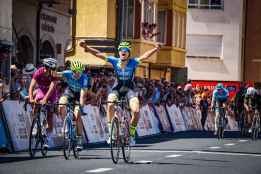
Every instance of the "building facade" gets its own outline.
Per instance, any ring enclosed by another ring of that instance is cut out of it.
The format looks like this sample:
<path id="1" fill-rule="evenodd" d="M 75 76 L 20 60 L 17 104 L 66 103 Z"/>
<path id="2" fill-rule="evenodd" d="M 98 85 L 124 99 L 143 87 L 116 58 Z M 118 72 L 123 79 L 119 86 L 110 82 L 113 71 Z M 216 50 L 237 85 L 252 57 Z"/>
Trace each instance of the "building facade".
<path id="1" fill-rule="evenodd" d="M 0 71 L 1 75 L 0 79 L 2 79 L 2 75 L 3 76 L 8 79 L 9 79 L 10 73 L 10 60 L 11 56 L 12 36 L 12 0 L 6 0 L 4 1 L 0 1 Z"/>
<path id="2" fill-rule="evenodd" d="M 16 54 L 13 59 L 13 61 L 21 65 L 24 65 L 28 63 L 40 64 L 41 60 L 46 57 L 53 57 L 57 58 L 59 65 L 63 66 L 64 62 L 64 53 L 67 47 L 68 43 L 71 39 L 71 22 L 72 14 L 70 13 L 72 4 L 71 5 L 71 0 L 41 1 L 43 0 L 13 0 L 13 20 L 12 18 L 13 26 L 13 42 L 15 46 L 15 50 Z"/>
<path id="3" fill-rule="evenodd" d="M 261 10 L 260 12 L 261 5 L 261 1 L 259 0 L 253 0 L 249 1 L 245 0 L 245 27 L 244 52 L 243 56 L 244 60 L 243 64 L 244 70 L 244 80 L 247 81 L 251 81 L 261 83 L 261 51 L 260 47 L 261 43 L 261 23 L 257 20 L 261 18 Z"/>
<path id="4" fill-rule="evenodd" d="M 110 66 L 105 62 L 85 52 L 79 45 L 80 41 L 85 41 L 91 46 L 109 54 L 116 55 L 117 51 L 116 48 L 120 41 L 125 40 L 131 41 L 132 45 L 132 57 L 138 56 L 151 49 L 156 42 L 160 42 L 163 46 L 160 52 L 151 57 L 148 61 L 139 66 L 136 75 L 143 77 L 156 79 L 165 78 L 172 80 L 181 81 L 186 79 L 185 56 L 186 15 L 187 9 L 187 3 L 183 0 L 90 0 L 86 1 L 73 1 L 78 13 L 72 21 L 73 26 L 71 48 L 67 53 L 68 60 L 77 59 L 90 66 Z"/>
<path id="5" fill-rule="evenodd" d="M 243 55 L 244 21 L 244 0 L 188 0 L 187 31 L 187 53 L 186 64 L 188 68 L 188 78 L 193 80 L 234 81 L 243 81 Z"/>

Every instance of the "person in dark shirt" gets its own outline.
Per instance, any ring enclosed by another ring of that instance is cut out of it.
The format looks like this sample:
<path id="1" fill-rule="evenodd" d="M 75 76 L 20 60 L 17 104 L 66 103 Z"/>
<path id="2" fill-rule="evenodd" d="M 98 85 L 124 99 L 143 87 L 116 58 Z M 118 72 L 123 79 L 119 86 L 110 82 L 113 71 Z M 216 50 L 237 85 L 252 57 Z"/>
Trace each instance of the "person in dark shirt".
<path id="1" fill-rule="evenodd" d="M 205 131 L 205 123 L 208 115 L 208 111 L 209 105 L 207 98 L 207 94 L 205 93 L 202 94 L 202 99 L 200 101 L 201 119 L 201 122 L 203 131 Z"/>

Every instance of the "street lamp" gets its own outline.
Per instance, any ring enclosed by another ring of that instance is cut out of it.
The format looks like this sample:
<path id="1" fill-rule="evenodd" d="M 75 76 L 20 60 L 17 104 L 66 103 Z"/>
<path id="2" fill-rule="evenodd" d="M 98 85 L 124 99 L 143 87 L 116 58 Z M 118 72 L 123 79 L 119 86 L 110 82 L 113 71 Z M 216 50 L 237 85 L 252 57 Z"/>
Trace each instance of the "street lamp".
<path id="1" fill-rule="evenodd" d="M 36 60 L 37 62 L 40 58 L 40 16 L 43 5 L 45 4 L 49 7 L 52 7 L 54 3 L 55 4 L 59 4 L 60 3 L 55 0 L 38 0 L 37 3 L 37 8 L 36 25 Z"/>

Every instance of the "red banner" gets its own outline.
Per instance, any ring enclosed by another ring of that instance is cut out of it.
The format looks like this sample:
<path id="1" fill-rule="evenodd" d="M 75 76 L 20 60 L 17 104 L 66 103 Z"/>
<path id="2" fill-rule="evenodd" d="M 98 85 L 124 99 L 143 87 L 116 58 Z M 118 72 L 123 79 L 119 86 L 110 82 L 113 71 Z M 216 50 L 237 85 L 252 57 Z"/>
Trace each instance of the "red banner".
<path id="1" fill-rule="evenodd" d="M 213 91 L 214 90 L 216 85 L 219 83 L 221 83 L 218 81 L 192 81 L 192 86 L 195 88 L 206 88 L 210 90 L 211 91 Z M 224 85 L 228 90 L 230 94 L 230 98 L 233 98 L 238 90 L 239 90 L 241 82 L 221 82 Z M 250 82 L 246 84 L 250 85 L 254 85 Z"/>

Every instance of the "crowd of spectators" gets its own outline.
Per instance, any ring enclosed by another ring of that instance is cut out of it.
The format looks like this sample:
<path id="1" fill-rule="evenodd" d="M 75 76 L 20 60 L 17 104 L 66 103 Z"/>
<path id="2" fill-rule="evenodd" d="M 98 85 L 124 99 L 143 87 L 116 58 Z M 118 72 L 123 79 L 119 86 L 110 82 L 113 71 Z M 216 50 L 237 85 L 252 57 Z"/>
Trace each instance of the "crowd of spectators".
<path id="1" fill-rule="evenodd" d="M 201 120 L 202 126 L 203 128 L 209 112 L 212 96 L 212 90 L 206 87 L 192 87 L 191 81 L 189 79 L 186 83 L 178 84 L 174 82 L 170 82 L 163 78 L 159 80 L 148 79 L 148 78 L 135 77 L 134 81 L 135 85 L 134 92 L 138 95 L 140 102 L 141 106 L 148 104 L 160 105 L 161 104 L 170 106 L 174 104 L 179 107 L 187 106 L 195 108 L 201 111 Z M 86 98 L 86 104 L 90 104 L 100 106 L 102 102 L 106 102 L 108 94 L 111 92 L 113 86 L 116 79 L 113 70 L 110 68 L 95 68 L 97 69 L 87 67 L 84 73 L 88 74 L 90 78 L 90 92 Z M 21 95 L 26 96 L 33 73 L 36 69 L 32 67 L 32 64 L 28 65 L 22 68 L 18 68 L 14 65 L 11 66 L 11 79 L 8 86 L 6 85 L 4 77 L 0 75 L 0 99 L 5 93 L 10 92 L 11 96 L 9 97 L 16 100 L 19 99 Z M 56 90 L 61 96 L 66 86 L 66 83 L 59 81 L 56 86 Z M 65 64 L 67 66 L 58 68 L 58 71 L 62 71 L 69 68 L 69 64 Z M 9 86 L 9 89 L 5 88 Z"/>

